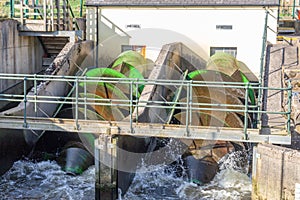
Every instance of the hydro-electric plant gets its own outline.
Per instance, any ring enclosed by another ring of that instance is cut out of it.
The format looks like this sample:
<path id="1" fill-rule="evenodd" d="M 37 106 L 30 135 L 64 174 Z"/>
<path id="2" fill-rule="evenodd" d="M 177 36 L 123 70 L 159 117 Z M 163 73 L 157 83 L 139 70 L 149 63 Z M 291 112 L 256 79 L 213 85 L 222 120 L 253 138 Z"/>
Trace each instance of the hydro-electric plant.
<path id="1" fill-rule="evenodd" d="M 8 79 L 19 79 L 25 84 L 32 84 L 33 88 L 29 92 L 25 91 L 21 96 L 10 94 L 6 98 L 14 98 L 20 104 L 1 113 L 2 119 L 2 127 L 20 129 L 25 130 L 19 133 L 19 138 L 23 138 L 28 146 L 31 158 L 36 160 L 51 159 L 56 160 L 68 174 L 76 175 L 81 173 L 91 165 L 96 164 L 96 198 L 106 197 L 114 199 L 119 195 L 125 195 L 140 165 L 166 164 L 176 171 L 177 176 L 185 176 L 187 180 L 200 185 L 210 182 L 218 171 L 220 160 L 230 152 L 235 151 L 242 151 L 251 152 L 251 143 L 267 139 L 274 142 L 283 143 L 277 140 L 278 136 L 265 135 L 257 128 L 260 123 L 262 113 L 268 111 L 262 111 L 258 100 L 263 96 L 257 79 L 245 65 L 229 54 L 221 53 L 214 54 L 207 62 L 181 43 L 171 43 L 163 46 L 156 61 L 151 61 L 135 51 L 124 51 L 108 66 L 94 66 L 83 63 L 79 69 L 77 66 L 69 67 L 68 62 L 64 62 L 62 67 L 55 68 L 51 75 L 38 75 L 14 76 L 3 76 Z M 251 155 L 242 162 L 251 162 Z M 286 128 L 281 126 L 275 129 L 281 131 Z M 6 119 L 14 123 L 3 123 Z M 6 152 L 11 152 L 8 145 Z"/>
<path id="2" fill-rule="evenodd" d="M 154 68 L 150 74 L 146 73 L 149 68 L 153 68 L 153 62 L 146 59 L 136 51 L 125 51 L 107 68 L 97 67 L 87 70 L 85 74 L 86 78 L 98 78 L 98 82 L 79 82 L 80 97 L 87 99 L 90 104 L 86 110 L 86 117 L 106 121 L 139 121 L 144 120 L 153 123 L 171 124 L 210 127 L 249 128 L 255 128 L 257 118 L 253 113 L 243 112 L 242 108 L 246 105 L 253 110 L 257 109 L 256 104 L 257 92 L 251 87 L 250 79 L 254 85 L 258 80 L 252 78 L 250 70 L 241 62 L 237 61 L 233 56 L 225 53 L 218 53 L 211 57 L 205 66 L 196 67 L 189 64 L 181 66 L 184 62 L 173 64 L 174 68 L 164 66 L 157 69 Z M 198 140 L 186 142 L 177 141 L 176 145 L 182 146 L 182 157 L 177 158 L 184 160 L 184 166 L 189 179 L 196 183 L 203 184 L 211 181 L 218 170 L 218 161 L 229 152 L 236 150 L 244 150 L 251 146 L 238 142 L 229 142 L 218 140 Z M 160 74 L 160 78 L 169 77 L 170 82 L 152 88 L 151 103 L 157 105 L 156 110 L 149 108 L 147 112 L 139 113 L 138 108 L 143 91 L 149 82 L 146 78 L 152 74 Z M 161 146 L 150 147 L 153 143 L 158 144 L 160 142 L 146 142 L 139 138 L 128 138 L 120 136 L 118 143 L 119 147 L 131 152 L 148 152 L 155 149 L 163 148 L 168 142 Z M 135 168 L 132 162 L 130 171 L 120 168 L 118 176 L 118 187 L 122 189 L 122 193 L 125 194 L 133 178 L 134 170 L 140 163 L 141 158 L 134 161 Z M 126 161 L 123 157 L 124 152 L 120 151 L 116 154 L 118 158 L 118 170 Z M 94 149 L 93 140 L 84 139 L 90 135 L 81 137 L 88 145 L 91 153 Z M 184 82 L 196 82 L 191 89 L 182 84 L 178 84 L 178 80 Z M 85 110 L 81 107 L 78 112 L 83 116 Z M 190 111 L 186 110 L 187 105 L 191 106 Z M 135 80 L 134 84 L 125 81 Z M 158 137 L 150 140 L 163 140 Z M 183 44 L 171 44 L 175 46 L 180 46 Z M 172 51 L 173 56 L 177 55 Z M 138 117 L 134 116 L 135 111 Z M 183 59 L 179 57 L 177 60 Z"/>

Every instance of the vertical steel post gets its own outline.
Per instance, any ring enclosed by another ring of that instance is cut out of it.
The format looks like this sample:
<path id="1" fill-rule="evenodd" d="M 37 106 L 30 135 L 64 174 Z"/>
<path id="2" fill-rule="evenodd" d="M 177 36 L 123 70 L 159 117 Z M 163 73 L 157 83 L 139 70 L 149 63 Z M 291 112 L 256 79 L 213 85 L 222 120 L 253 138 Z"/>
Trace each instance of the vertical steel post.
<path id="1" fill-rule="evenodd" d="M 24 103 L 24 111 L 23 115 L 24 119 L 23 127 L 26 128 L 27 128 L 27 107 L 26 109 L 27 105 L 27 77 L 24 77 L 24 82 L 23 87 L 24 85 L 23 91 L 24 95 L 23 93 L 24 97 L 23 101 Z"/>
<path id="2" fill-rule="evenodd" d="M 26 18 L 28 18 L 28 17 L 27 13 L 30 11 L 27 9 L 25 9 Z M 28 6 L 28 0 L 25 0 L 25 5 Z"/>
<path id="3" fill-rule="evenodd" d="M 293 4 L 292 13 L 292 18 L 295 19 L 295 8 L 296 0 L 293 0 Z"/>
<path id="4" fill-rule="evenodd" d="M 100 168 L 101 170 L 100 154 L 100 150 L 99 139 L 95 139 L 94 148 L 94 154 L 95 170 L 95 200 L 100 200 L 101 196 L 100 197 L 101 185 L 100 183 L 101 179 Z"/>
<path id="5" fill-rule="evenodd" d="M 100 26 L 99 20 L 101 20 L 101 13 L 99 17 L 99 14 L 98 7 L 96 7 L 96 64 L 95 62 L 97 68 L 98 66 L 99 50 L 99 24 Z"/>
<path id="6" fill-rule="evenodd" d="M 10 0 L 10 18 L 13 18 L 14 16 L 14 0 Z"/>
<path id="7" fill-rule="evenodd" d="M 84 115 L 85 121 L 87 118 L 87 93 L 86 78 L 86 74 L 84 77 Z"/>
<path id="8" fill-rule="evenodd" d="M 192 111 L 193 113 L 192 104 L 192 98 L 193 94 L 192 85 L 193 80 L 190 80 L 189 87 L 189 127 L 192 123 Z M 189 131 L 187 136 L 190 136 L 190 131 Z"/>
<path id="9" fill-rule="evenodd" d="M 287 131 L 289 135 L 291 135 L 291 131 L 290 126 L 291 122 L 291 118 L 292 104 L 291 106 L 292 102 L 292 88 L 291 81 L 289 81 L 288 84 L 288 106 L 287 121 Z"/>
<path id="10" fill-rule="evenodd" d="M 136 99 L 135 103 L 137 104 L 135 104 L 136 108 L 135 106 L 136 112 L 136 119 L 135 120 L 137 124 L 138 122 L 138 106 L 139 102 L 138 104 L 139 99 L 138 96 L 139 92 L 138 87 L 139 89 L 139 79 L 136 79 Z"/>
<path id="11" fill-rule="evenodd" d="M 38 75 L 34 74 L 34 101 L 35 99 L 34 104 L 34 112 L 37 113 L 37 82 L 36 78 L 37 80 L 37 76 Z"/>
<path id="12" fill-rule="evenodd" d="M 133 118 L 132 114 L 133 116 L 133 82 L 131 79 L 130 84 L 130 132 L 132 135 L 133 131 L 133 121 L 132 116 Z"/>
<path id="13" fill-rule="evenodd" d="M 78 102 L 79 104 L 78 100 L 79 94 L 78 94 L 79 92 L 78 77 L 76 77 L 75 88 L 75 98 L 76 98 L 75 102 L 76 100 L 75 105 L 75 120 L 76 122 L 75 123 L 76 127 L 75 127 L 77 131 L 79 129 L 78 118 L 78 109 L 79 111 L 78 106 Z"/>
<path id="14" fill-rule="evenodd" d="M 80 17 L 84 16 L 83 15 L 83 0 L 80 0 Z"/>
<path id="15" fill-rule="evenodd" d="M 23 7 L 24 9 L 23 5 L 23 3 L 24 5 L 23 0 L 20 0 L 20 15 L 21 25 L 24 25 L 24 14 Z"/>
<path id="16" fill-rule="evenodd" d="M 117 199 L 118 186 L 117 185 L 117 174 L 116 170 L 117 168 L 116 163 L 117 159 L 116 146 L 116 139 L 112 138 L 112 137 L 107 135 L 107 133 L 103 133 L 99 138 L 95 140 L 95 171 L 96 175 L 95 190 L 95 200 L 113 200 Z"/>
<path id="17" fill-rule="evenodd" d="M 190 81 L 189 81 L 186 86 L 187 86 L 187 93 L 186 108 L 186 123 L 185 121 L 186 125 L 186 134 L 187 136 L 191 135 L 189 133 L 189 125 L 190 119 L 189 121 L 190 115 L 190 107 L 189 109 L 190 103 Z"/>
<path id="18" fill-rule="evenodd" d="M 249 86 L 250 82 L 248 82 L 245 87 L 246 91 L 245 92 L 245 101 L 244 116 L 244 139 L 246 140 L 250 139 L 248 137 L 247 131 L 248 125 L 248 116 L 247 118 L 248 112 L 248 102 L 249 90 Z"/>
<path id="19" fill-rule="evenodd" d="M 262 48 L 261 52 L 260 67 L 259 84 L 260 87 L 258 91 L 258 115 L 257 124 L 261 124 L 261 112 L 260 112 L 262 109 L 262 91 L 264 74 L 264 70 L 265 54 L 266 49 L 267 35 L 268 23 L 268 19 L 269 11 L 266 10 L 265 22 L 263 35 L 262 42 Z"/>
<path id="20" fill-rule="evenodd" d="M 43 0 L 43 13 L 44 27 L 44 31 L 47 31 L 47 1 L 45 0 Z"/>
<path id="21" fill-rule="evenodd" d="M 35 8 L 39 5 L 39 1 L 37 0 L 35 0 L 35 3 L 34 0 L 32 0 L 33 4 L 34 8 L 35 6 L 34 12 L 35 16 L 34 14 L 34 19 L 37 19 L 37 15 L 36 14 L 40 13 L 38 12 L 39 10 Z"/>

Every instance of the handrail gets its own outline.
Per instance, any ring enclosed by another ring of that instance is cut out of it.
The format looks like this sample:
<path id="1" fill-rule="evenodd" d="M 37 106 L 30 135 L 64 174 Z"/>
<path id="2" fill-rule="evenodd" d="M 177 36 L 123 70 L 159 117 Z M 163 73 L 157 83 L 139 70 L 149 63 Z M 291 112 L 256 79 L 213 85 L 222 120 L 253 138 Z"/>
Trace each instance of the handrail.
<path id="1" fill-rule="evenodd" d="M 297 14 L 299 13 L 296 13 L 296 10 L 300 10 L 300 6 L 296 6 L 296 5 L 291 6 L 289 5 L 287 6 L 283 5 L 285 6 L 280 6 L 279 9 L 279 17 L 290 17 L 290 19 L 295 19 Z"/>
<path id="2" fill-rule="evenodd" d="M 68 3 L 66 4 L 69 5 L 68 7 L 72 18 L 74 23 L 74 18 L 75 20 L 75 25 L 77 30 L 81 30 L 79 28 L 79 26 L 75 18 L 75 17 L 74 13 L 71 6 L 70 5 L 69 0 L 64 0 Z"/>
<path id="3" fill-rule="evenodd" d="M 55 31 L 54 28 L 55 21 L 57 21 L 57 28 L 59 31 L 60 11 L 60 0 L 56 1 L 52 0 L 50 2 L 44 0 L 40 2 L 40 4 L 34 2 L 34 0 L 33 0 L 33 4 L 32 6 L 28 4 L 28 1 L 24 0 L 20 0 L 20 4 L 19 9 L 16 9 L 15 0 L 10 0 L 10 6 L 11 18 L 17 17 L 16 15 L 16 11 L 19 11 L 20 13 L 21 24 L 26 23 L 26 19 L 29 19 L 36 20 L 38 15 L 43 21 L 44 19 L 44 30 L 47 31 L 47 26 L 51 27 L 51 31 Z M 61 0 L 64 4 L 63 8 L 64 10 L 64 16 L 69 16 L 69 12 L 72 18 L 72 24 L 75 24 L 75 29 L 80 30 L 79 26 L 75 18 L 75 15 L 70 5 L 69 0 Z M 64 23 L 64 29 L 62 30 L 68 30 L 68 26 Z M 48 24 L 47 16 L 50 16 L 50 21 Z M 56 9 L 58 9 L 56 13 L 56 15 L 54 11 Z M 28 11 L 30 10 L 31 12 Z"/>
<path id="4" fill-rule="evenodd" d="M 213 84 L 201 81 L 165 80 L 150 80 L 146 79 L 142 82 L 136 79 L 122 78 L 124 79 L 114 78 L 95 78 L 76 76 L 31 75 L 19 75 L 0 74 L 0 80 L 23 80 L 24 88 L 31 81 L 37 82 L 38 81 L 66 82 L 76 86 L 73 96 L 64 96 L 42 95 L 37 92 L 26 94 L 25 90 L 23 94 L 0 94 L 0 101 L 6 101 L 17 102 L 27 104 L 33 103 L 35 107 L 39 104 L 56 104 L 54 105 L 67 104 L 76 107 L 75 119 L 78 126 L 79 114 L 79 105 L 86 113 L 87 106 L 95 106 L 97 105 L 115 107 L 128 107 L 130 111 L 130 127 L 132 127 L 134 123 L 139 123 L 138 119 L 133 120 L 134 116 L 133 113 L 135 108 L 147 108 L 172 109 L 185 110 L 188 123 L 192 112 L 199 111 L 238 112 L 244 112 L 246 117 L 247 113 L 263 114 L 261 113 L 286 115 L 285 130 L 290 134 L 290 130 L 292 91 L 291 83 L 287 88 L 268 88 L 260 86 L 256 84 L 248 83 L 238 83 L 217 82 Z M 88 96 L 86 90 L 82 91 L 77 90 L 79 83 L 86 85 L 92 82 L 100 82 L 127 84 L 130 86 L 129 95 L 133 97 L 136 91 L 133 90 L 133 86 L 139 86 L 140 84 L 160 86 L 179 86 L 187 90 L 190 88 L 191 92 L 194 87 L 206 86 L 221 88 L 243 88 L 245 91 L 245 95 L 249 94 L 249 89 L 256 89 L 261 90 L 265 89 L 272 90 L 287 91 L 288 93 L 287 103 L 288 107 L 287 111 L 283 111 L 273 112 L 265 110 L 260 110 L 256 109 L 258 105 L 249 105 L 245 101 L 244 105 L 209 103 L 196 102 L 192 100 L 193 97 L 188 91 L 186 95 L 187 100 L 186 102 L 161 100 L 153 101 L 140 100 L 138 101 L 132 98 L 131 99 L 118 99 L 114 98 L 108 99 L 100 99 Z M 26 105 L 23 110 L 24 126 L 25 128 L 27 125 L 26 118 L 33 116 L 27 116 Z M 246 141 L 248 139 L 247 134 L 248 124 L 244 122 L 244 127 L 240 129 L 244 131 Z M 186 123 L 187 136 L 192 124 Z M 33 91 L 38 91 L 38 85 L 34 84 Z M 78 94 L 83 92 L 83 97 Z"/>

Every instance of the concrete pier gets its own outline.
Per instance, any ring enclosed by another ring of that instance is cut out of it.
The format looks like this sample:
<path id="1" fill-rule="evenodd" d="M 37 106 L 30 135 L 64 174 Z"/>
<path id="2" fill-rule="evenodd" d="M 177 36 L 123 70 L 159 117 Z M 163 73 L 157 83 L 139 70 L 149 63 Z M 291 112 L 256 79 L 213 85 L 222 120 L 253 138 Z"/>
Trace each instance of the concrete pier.
<path id="1" fill-rule="evenodd" d="M 258 199 L 279 200 L 283 199 L 288 200 L 294 200 L 296 193 L 296 187 L 300 182 L 300 152 L 295 150 L 278 146 L 267 144 L 260 144 L 254 149 L 253 160 L 252 183 L 253 187 L 252 192 L 252 199 Z"/>

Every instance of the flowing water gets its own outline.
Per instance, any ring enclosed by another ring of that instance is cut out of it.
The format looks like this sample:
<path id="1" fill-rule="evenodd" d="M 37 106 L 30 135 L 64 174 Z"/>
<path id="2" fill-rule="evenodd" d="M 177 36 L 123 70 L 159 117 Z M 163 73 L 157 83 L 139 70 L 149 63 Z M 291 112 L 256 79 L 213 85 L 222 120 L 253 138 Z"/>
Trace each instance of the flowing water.
<path id="1" fill-rule="evenodd" d="M 205 185 L 201 186 L 188 182 L 182 177 L 178 177 L 166 170 L 166 166 L 146 166 L 147 173 L 138 173 L 135 178 L 129 190 L 122 200 L 132 200 L 141 199 L 139 200 L 178 199 L 196 200 L 200 199 L 211 200 L 223 199 L 232 200 L 242 200 L 251 199 L 251 179 L 244 173 L 248 170 L 243 166 L 237 165 L 240 155 L 236 153 L 232 153 L 222 161 L 220 172 L 216 175 L 213 181 Z M 11 169 L 0 178 L 0 199 L 6 200 L 17 199 L 41 199 L 88 200 L 93 200 L 95 190 L 94 185 L 95 178 L 94 174 L 96 169 L 92 166 L 80 176 L 72 176 L 65 174 L 54 161 L 33 162 L 24 160 L 22 161 L 17 161 Z M 142 170 L 146 171 L 144 166 Z"/>

